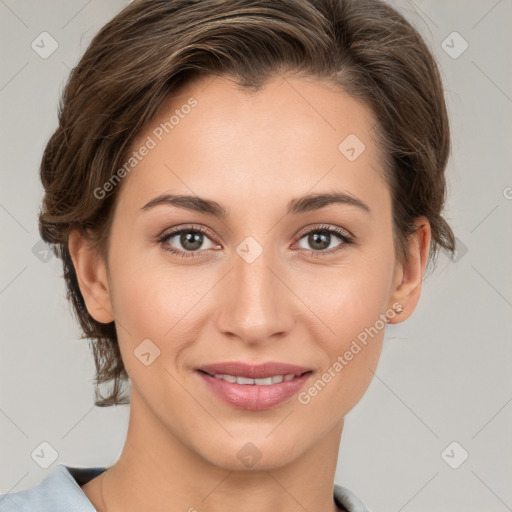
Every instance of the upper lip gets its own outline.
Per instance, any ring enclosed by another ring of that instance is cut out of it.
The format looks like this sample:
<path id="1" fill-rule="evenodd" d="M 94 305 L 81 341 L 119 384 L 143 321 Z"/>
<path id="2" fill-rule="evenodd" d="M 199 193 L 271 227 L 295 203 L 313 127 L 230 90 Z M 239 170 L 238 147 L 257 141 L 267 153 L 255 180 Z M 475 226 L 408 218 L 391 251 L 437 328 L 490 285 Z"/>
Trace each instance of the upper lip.
<path id="1" fill-rule="evenodd" d="M 225 374 L 234 376 L 238 376 L 256 379 L 269 377 L 277 375 L 290 375 L 288 374 L 300 375 L 311 370 L 310 368 L 279 362 L 268 362 L 256 365 L 240 362 L 233 361 L 231 362 L 224 362 L 211 364 L 202 366 L 198 369 L 210 374 Z"/>

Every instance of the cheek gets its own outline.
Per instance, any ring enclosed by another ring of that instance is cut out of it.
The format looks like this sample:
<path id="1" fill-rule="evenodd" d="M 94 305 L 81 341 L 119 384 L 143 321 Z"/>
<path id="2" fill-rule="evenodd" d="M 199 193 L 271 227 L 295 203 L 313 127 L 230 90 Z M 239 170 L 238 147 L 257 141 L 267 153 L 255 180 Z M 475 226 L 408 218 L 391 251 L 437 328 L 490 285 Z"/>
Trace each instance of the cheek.
<path id="1" fill-rule="evenodd" d="M 176 323 L 180 321 L 208 289 L 205 283 L 206 270 L 200 270 L 199 266 L 195 267 L 179 266 L 169 261 L 155 249 L 140 247 L 131 249 L 129 255 L 121 250 L 113 251 L 111 275 L 114 313 L 119 321 L 126 325 L 128 332 L 147 337 L 151 335 L 162 339 Z M 118 248 L 123 247 L 120 242 Z M 115 261 L 119 262 L 116 266 Z"/>
<path id="2" fill-rule="evenodd" d="M 197 339 L 208 317 L 204 313 L 204 307 L 207 302 L 206 297 L 214 282 L 210 270 L 205 267 L 174 267 L 164 259 L 149 261 L 132 256 L 121 259 L 121 264 L 114 267 L 111 276 L 113 284 L 111 291 L 121 353 L 127 368 L 140 369 L 140 361 L 136 359 L 136 354 L 142 350 L 141 342 L 149 339 L 156 347 L 155 352 L 160 355 L 150 367 L 154 368 L 174 366 L 176 360 L 185 349 Z"/>
<path id="3" fill-rule="evenodd" d="M 322 367 L 317 376 L 298 398 L 300 404 L 310 404 L 316 411 L 314 416 L 319 415 L 325 422 L 332 414 L 335 421 L 341 420 L 359 401 L 370 384 L 380 356 L 386 323 L 380 316 L 385 312 L 383 287 L 375 286 L 375 282 L 366 283 L 354 277 L 345 280 L 342 286 L 335 287 L 316 296 L 315 309 L 321 314 L 321 322 L 317 329 L 310 322 L 310 326 L 314 331 L 311 335 L 321 349 L 322 359 Z"/>
<path id="4" fill-rule="evenodd" d="M 329 340 L 329 346 L 342 349 L 345 342 L 357 336 L 362 330 L 373 325 L 387 309 L 393 274 L 393 263 L 392 258 L 388 258 L 383 254 L 381 258 L 360 257 L 354 253 L 354 257 L 348 258 L 337 267 L 311 268 L 306 272 L 302 273 L 301 279 L 297 281 L 296 293 L 318 318 L 318 323 L 323 326 L 323 335 L 320 339 Z"/>
<path id="5" fill-rule="evenodd" d="M 383 253 L 381 258 L 366 258 L 357 262 L 347 259 L 344 265 L 336 269 L 331 268 L 322 275 L 317 273 L 301 281 L 301 288 L 299 292 L 316 316 L 307 323 L 311 336 L 322 349 L 323 357 L 322 373 L 302 397 L 301 403 L 315 402 L 320 409 L 329 410 L 329 401 L 333 401 L 337 404 L 336 413 L 340 418 L 349 411 L 361 398 L 371 381 L 380 356 L 386 326 L 385 317 L 388 306 L 390 287 L 392 280 L 393 259 Z"/>

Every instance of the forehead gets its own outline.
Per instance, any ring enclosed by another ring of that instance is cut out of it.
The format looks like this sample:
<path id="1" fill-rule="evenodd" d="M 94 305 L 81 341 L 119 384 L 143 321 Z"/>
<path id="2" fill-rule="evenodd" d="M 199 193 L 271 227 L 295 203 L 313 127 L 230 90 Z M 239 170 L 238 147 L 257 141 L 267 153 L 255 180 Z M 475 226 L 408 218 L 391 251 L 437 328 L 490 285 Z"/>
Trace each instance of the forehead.
<path id="1" fill-rule="evenodd" d="M 374 139 L 375 118 L 370 109 L 345 93 L 317 79 L 280 76 L 273 79 L 257 92 L 242 90 L 231 78 L 207 76 L 189 83 L 167 99 L 146 129 L 132 142 L 131 151 L 138 151 L 144 146 L 151 146 L 126 179 L 122 196 L 140 208 L 142 203 L 163 192 L 196 194 L 202 197 L 221 198 L 229 197 L 231 202 L 242 201 L 247 207 L 247 201 L 287 202 L 290 197 L 310 192 L 346 189 L 369 199 L 382 192 L 380 164 Z"/>

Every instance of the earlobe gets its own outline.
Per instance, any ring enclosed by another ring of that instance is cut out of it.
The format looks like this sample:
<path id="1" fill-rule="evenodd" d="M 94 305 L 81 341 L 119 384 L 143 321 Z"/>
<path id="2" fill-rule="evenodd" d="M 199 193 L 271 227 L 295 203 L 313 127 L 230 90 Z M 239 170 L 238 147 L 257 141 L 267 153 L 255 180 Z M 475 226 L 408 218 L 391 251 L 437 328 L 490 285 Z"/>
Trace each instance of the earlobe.
<path id="1" fill-rule="evenodd" d="M 114 317 L 111 303 L 105 262 L 98 252 L 90 247 L 90 244 L 79 228 L 75 228 L 70 233 L 68 241 L 69 251 L 72 259 L 80 289 L 89 313 L 95 320 L 101 323 L 109 323 L 113 321 Z"/>
<path id="2" fill-rule="evenodd" d="M 407 319 L 412 313 L 416 307 L 420 297 L 422 283 L 429 256 L 431 235 L 431 229 L 429 221 L 424 217 L 420 217 L 415 223 L 416 230 L 409 238 L 409 251 L 405 261 L 399 264 L 395 276 L 394 288 L 390 300 L 390 308 L 394 310 L 396 314 L 390 316 L 388 323 L 399 323 Z"/>

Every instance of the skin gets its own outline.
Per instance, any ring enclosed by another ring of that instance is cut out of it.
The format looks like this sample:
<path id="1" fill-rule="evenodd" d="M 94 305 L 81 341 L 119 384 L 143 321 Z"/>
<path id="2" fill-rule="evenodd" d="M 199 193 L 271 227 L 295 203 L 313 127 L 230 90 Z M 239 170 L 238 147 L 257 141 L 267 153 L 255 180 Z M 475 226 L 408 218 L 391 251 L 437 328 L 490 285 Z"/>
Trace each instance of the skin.
<path id="1" fill-rule="evenodd" d="M 388 321 L 393 324 L 407 320 L 417 305 L 428 256 L 431 232 L 427 218 L 418 219 L 419 230 L 410 238 L 411 250 L 406 262 L 398 262 L 393 245 L 390 190 L 384 182 L 372 130 L 376 118 L 366 106 L 317 79 L 280 74 L 255 94 L 240 91 L 228 77 L 204 78 L 191 83 L 164 104 L 150 126 L 131 146 L 138 149 L 154 129 L 192 96 L 199 102 L 122 181 L 113 217 L 106 262 L 92 250 L 77 230 L 69 238 L 70 250 L 89 313 L 100 323 L 115 320 L 122 356 L 131 380 L 130 420 L 126 442 L 120 458 L 106 474 L 101 498 L 102 474 L 81 488 L 97 509 L 112 511 L 154 510 L 232 512 L 240 509 L 242 492 L 244 512 L 334 511 L 333 486 L 344 417 L 361 398 L 371 381 L 380 356 L 385 328 L 380 331 L 307 405 L 294 398 L 266 411 L 238 410 L 213 396 L 195 370 L 199 365 L 230 360 L 250 362 L 283 361 L 313 369 L 312 385 L 348 349 L 356 336 L 399 302 L 405 310 Z M 195 195 L 217 201 L 231 212 L 226 219 L 167 205 L 141 210 L 147 202 L 163 193 Z M 286 215 L 287 202 L 304 194 L 341 191 L 367 203 L 371 213 L 350 204 L 335 204 L 296 215 Z M 187 252 L 178 235 L 159 244 L 159 235 L 169 228 L 192 224 L 210 231 L 192 257 L 182 259 L 165 250 L 166 245 Z M 307 233 L 322 225 L 348 230 L 356 239 L 351 245 L 332 234 L 326 250 L 310 244 Z M 352 132 L 367 146 L 357 160 L 349 161 L 337 147 Z M 147 367 L 133 353 L 143 339 L 151 339 L 161 354 Z M 235 251 L 248 235 L 261 245 L 262 254 L 250 264 Z M 236 454 L 250 441 L 262 455 L 256 465 L 248 469 Z M 338 247 L 340 251 L 322 256 L 318 253 Z"/>

